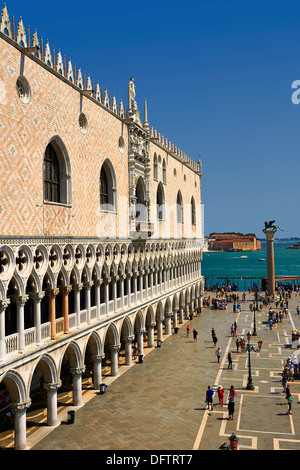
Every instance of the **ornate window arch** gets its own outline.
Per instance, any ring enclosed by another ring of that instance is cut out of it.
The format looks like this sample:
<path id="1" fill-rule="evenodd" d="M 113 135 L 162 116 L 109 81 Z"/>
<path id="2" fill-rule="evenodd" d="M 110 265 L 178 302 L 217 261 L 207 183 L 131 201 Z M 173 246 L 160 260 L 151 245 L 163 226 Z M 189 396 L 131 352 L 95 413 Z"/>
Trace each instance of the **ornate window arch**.
<path id="1" fill-rule="evenodd" d="M 158 165 L 157 154 L 155 153 L 154 152 L 153 168 L 153 177 L 156 181 L 158 178 Z"/>
<path id="2" fill-rule="evenodd" d="M 179 223 L 183 223 L 183 203 L 181 191 L 179 190 L 177 194 L 177 222 Z"/>
<path id="3" fill-rule="evenodd" d="M 161 182 L 158 184 L 156 197 L 157 211 L 157 219 L 160 220 L 164 220 L 165 218 L 165 198 L 164 189 L 162 184 Z"/>
<path id="4" fill-rule="evenodd" d="M 196 225 L 196 209 L 194 197 L 192 195 L 191 202 L 191 221 L 192 225 Z"/>
<path id="5" fill-rule="evenodd" d="M 49 142 L 45 150 L 44 156 L 43 167 L 44 195 L 44 201 L 47 202 L 54 203 L 71 204 L 72 200 L 71 177 L 71 168 L 68 153 L 64 144 L 60 137 L 54 136 Z"/>
<path id="6" fill-rule="evenodd" d="M 100 194 L 100 210 L 105 211 L 116 212 L 117 208 L 116 199 L 117 201 L 116 194 L 116 179 L 114 170 L 110 160 L 106 159 L 103 163 L 100 172 L 100 182 L 99 186 Z"/>
<path id="7" fill-rule="evenodd" d="M 163 183 L 166 184 L 167 182 L 166 166 L 166 162 L 164 158 L 163 161 L 162 165 L 163 177 Z"/>
<path id="8" fill-rule="evenodd" d="M 142 177 L 139 177 L 136 184 L 136 219 L 138 219 L 143 222 L 147 221 L 148 217 L 147 218 L 147 213 L 146 198 L 147 200 L 146 189 L 145 184 Z"/>

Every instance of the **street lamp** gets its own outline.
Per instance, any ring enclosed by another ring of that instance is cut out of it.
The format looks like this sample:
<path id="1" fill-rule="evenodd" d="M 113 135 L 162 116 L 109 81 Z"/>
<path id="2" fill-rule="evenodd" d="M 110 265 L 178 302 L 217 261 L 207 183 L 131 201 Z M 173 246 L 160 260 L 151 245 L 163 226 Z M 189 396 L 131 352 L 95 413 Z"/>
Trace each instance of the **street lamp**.
<path id="1" fill-rule="evenodd" d="M 253 304 L 254 320 L 254 326 L 252 335 L 255 336 L 257 336 L 256 327 L 256 319 L 255 312 L 259 311 L 258 310 L 258 294 L 256 290 L 255 293 L 255 299 Z"/>
<path id="2" fill-rule="evenodd" d="M 251 366 L 250 355 L 251 351 L 258 352 L 258 349 L 255 349 L 251 343 L 250 344 L 251 335 L 249 331 L 247 334 L 247 338 L 248 342 L 244 349 L 243 350 L 244 353 L 248 352 L 248 381 L 246 389 L 249 390 L 253 390 L 254 388 L 254 386 L 252 382 L 251 370 Z"/>

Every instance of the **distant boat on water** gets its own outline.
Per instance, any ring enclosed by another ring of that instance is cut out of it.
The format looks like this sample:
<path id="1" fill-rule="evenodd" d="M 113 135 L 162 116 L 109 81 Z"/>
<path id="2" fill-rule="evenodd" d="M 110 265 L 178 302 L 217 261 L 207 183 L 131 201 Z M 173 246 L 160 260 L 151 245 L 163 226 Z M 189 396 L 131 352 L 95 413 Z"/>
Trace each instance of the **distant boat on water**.
<path id="1" fill-rule="evenodd" d="M 243 255 L 239 256 L 239 258 L 247 258 L 247 256 L 246 255 Z"/>
<path id="2" fill-rule="evenodd" d="M 263 258 L 259 259 L 257 260 L 259 261 L 265 261 L 265 259 Z"/>

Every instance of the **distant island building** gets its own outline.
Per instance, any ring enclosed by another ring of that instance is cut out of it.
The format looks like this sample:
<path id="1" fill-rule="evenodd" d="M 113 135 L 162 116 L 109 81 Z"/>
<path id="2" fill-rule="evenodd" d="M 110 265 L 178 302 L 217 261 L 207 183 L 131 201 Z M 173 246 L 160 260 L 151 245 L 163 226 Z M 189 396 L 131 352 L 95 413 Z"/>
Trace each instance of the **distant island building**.
<path id="1" fill-rule="evenodd" d="M 219 234 L 214 233 L 209 236 L 207 240 L 208 245 L 208 249 L 212 251 L 255 251 L 261 249 L 261 243 L 254 234 L 247 234 L 247 235 L 231 233 Z"/>

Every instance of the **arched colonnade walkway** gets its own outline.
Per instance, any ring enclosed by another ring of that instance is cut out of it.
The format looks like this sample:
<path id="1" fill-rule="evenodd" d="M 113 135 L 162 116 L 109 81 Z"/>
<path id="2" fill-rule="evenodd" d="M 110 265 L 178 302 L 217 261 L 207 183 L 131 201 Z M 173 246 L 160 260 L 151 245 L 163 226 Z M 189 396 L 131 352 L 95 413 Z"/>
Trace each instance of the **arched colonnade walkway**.
<path id="1" fill-rule="evenodd" d="M 59 343 L 55 342 L 55 347 L 47 345 L 27 361 L 12 369 L 8 368 L 0 378 L 0 393 L 1 397 L 8 396 L 10 401 L 7 409 L 13 416 L 13 424 L 2 423 L 0 427 L 0 443 L 1 448 L 5 447 L 6 435 L 14 431 L 14 449 L 21 450 L 26 448 L 27 435 L 34 422 L 36 414 L 34 410 L 39 409 L 38 417 L 43 413 L 46 417 L 44 425 L 49 426 L 54 426 L 58 424 L 58 406 L 81 406 L 83 391 L 86 387 L 98 390 L 105 377 L 118 375 L 121 367 L 126 366 L 131 366 L 135 357 L 133 345 L 137 344 L 139 357 L 144 355 L 144 348 L 152 348 L 163 341 L 164 335 L 170 335 L 176 329 L 178 324 L 182 324 L 194 308 L 201 306 L 201 280 L 165 298 L 134 312 L 121 315 L 117 318 L 80 333 L 64 335 Z"/>

